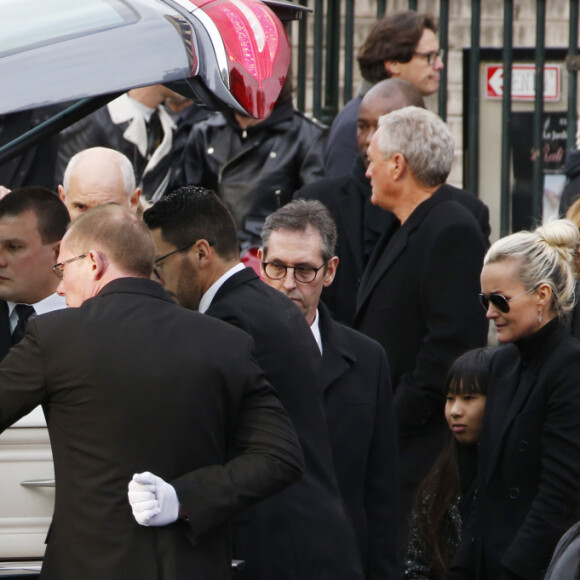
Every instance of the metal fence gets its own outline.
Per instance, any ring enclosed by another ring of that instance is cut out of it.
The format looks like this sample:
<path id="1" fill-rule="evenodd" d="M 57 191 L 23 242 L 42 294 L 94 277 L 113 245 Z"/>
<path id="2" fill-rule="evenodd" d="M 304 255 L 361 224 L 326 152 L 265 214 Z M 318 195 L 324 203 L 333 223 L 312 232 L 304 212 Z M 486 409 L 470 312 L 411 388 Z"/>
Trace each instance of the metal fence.
<path id="1" fill-rule="evenodd" d="M 296 75 L 298 88 L 297 101 L 298 109 L 312 111 L 313 115 L 328 124 L 338 112 L 340 102 L 347 102 L 353 95 L 353 75 L 356 51 L 353 40 L 356 23 L 354 0 L 300 0 L 300 4 L 308 6 L 314 10 L 298 26 Z M 463 179 L 465 188 L 477 194 L 479 189 L 480 117 L 480 67 L 483 48 L 480 43 L 482 0 L 471 0 L 470 44 L 463 47 L 464 69 L 468 73 L 463 80 L 464 101 L 468 105 L 463 117 L 463 146 L 464 162 Z M 503 35 L 501 53 L 504 74 L 502 103 L 500 225 L 500 236 L 510 232 L 510 178 L 512 103 L 512 67 L 514 60 L 514 4 L 514 0 L 503 0 Z M 544 170 L 542 157 L 539 153 L 542 147 L 542 129 L 544 118 L 544 75 L 539 72 L 544 70 L 546 56 L 546 0 L 535 0 L 535 44 L 531 47 L 535 69 L 535 96 L 533 100 L 533 147 L 537 154 L 533 162 L 533 182 L 532 201 L 534 221 L 541 221 Z M 577 119 L 577 71 L 580 65 L 578 54 L 578 0 L 569 0 L 567 8 L 569 24 L 568 45 L 565 61 L 568 79 L 567 112 L 567 150 L 574 148 Z M 438 113 L 447 121 L 448 91 L 447 74 L 448 68 L 450 17 L 450 0 L 439 0 L 436 11 L 429 10 L 439 21 L 439 42 L 445 53 L 445 57 L 437 103 Z M 378 0 L 376 4 L 376 18 L 393 12 L 392 2 Z M 308 80 L 313 81 L 311 97 L 313 102 L 306 103 Z M 312 54 L 312 79 L 308 79 L 308 57 Z M 408 9 L 418 9 L 417 0 L 408 0 Z M 401 10 L 401 1 L 396 8 Z M 344 59 L 339 58 L 344 50 Z"/>

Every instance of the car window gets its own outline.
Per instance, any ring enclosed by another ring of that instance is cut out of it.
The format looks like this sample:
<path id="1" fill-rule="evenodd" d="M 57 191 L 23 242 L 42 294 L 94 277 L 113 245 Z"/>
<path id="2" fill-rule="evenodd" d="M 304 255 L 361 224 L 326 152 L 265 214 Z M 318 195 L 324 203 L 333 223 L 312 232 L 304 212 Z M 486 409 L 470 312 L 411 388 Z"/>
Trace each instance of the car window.
<path id="1" fill-rule="evenodd" d="M 90 34 L 99 31 L 129 24 L 137 21 L 137 15 L 121 0 L 56 0 L 49 2 L 42 0 L 27 0 L 25 10 L 33 17 L 22 19 L 23 4 L 21 0 L 2 0 L 2 17 L 0 21 L 0 57 L 62 40 Z"/>

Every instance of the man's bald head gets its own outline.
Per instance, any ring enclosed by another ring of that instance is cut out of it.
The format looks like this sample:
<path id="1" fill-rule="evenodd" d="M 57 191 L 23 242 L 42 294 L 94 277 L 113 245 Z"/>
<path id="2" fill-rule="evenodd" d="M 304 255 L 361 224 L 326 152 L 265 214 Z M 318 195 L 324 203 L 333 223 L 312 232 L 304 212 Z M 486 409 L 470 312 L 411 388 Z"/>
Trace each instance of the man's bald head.
<path id="1" fill-rule="evenodd" d="M 368 166 L 367 150 L 371 140 L 378 127 L 378 121 L 381 116 L 408 106 L 413 106 L 425 108 L 424 100 L 421 92 L 413 85 L 405 80 L 394 78 L 389 78 L 376 84 L 367 92 L 362 100 L 359 108 L 357 130 L 357 137 L 359 148 L 364 164 Z"/>
<path id="2" fill-rule="evenodd" d="M 141 190 L 136 187 L 134 169 L 129 159 L 121 153 L 112 149 L 101 147 L 93 147 L 80 152 L 71 158 L 64 173 L 63 184 L 59 186 L 59 194 L 73 220 L 92 207 L 105 204 L 115 204 L 137 210 Z"/>
<path id="3" fill-rule="evenodd" d="M 419 89 L 409 82 L 402 79 L 390 78 L 379 82 L 372 87 L 364 96 L 363 101 L 370 99 L 380 98 L 390 103 L 392 107 L 390 112 L 407 106 L 415 106 L 425 108 L 424 98 Z"/>

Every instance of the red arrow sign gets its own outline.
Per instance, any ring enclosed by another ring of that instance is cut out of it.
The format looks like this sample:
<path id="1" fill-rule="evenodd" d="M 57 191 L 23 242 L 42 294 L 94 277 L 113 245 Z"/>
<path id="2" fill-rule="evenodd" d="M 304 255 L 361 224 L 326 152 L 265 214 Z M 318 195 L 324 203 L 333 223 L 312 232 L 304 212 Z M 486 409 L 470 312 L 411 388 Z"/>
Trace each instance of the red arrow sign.
<path id="1" fill-rule="evenodd" d="M 535 65 L 519 64 L 512 66 L 512 100 L 518 101 L 529 101 L 535 98 Z M 504 68 L 502 64 L 486 64 L 486 98 L 492 100 L 497 99 L 501 99 L 503 95 L 503 78 Z M 544 101 L 559 101 L 561 96 L 560 89 L 560 65 L 546 65 L 544 68 Z"/>

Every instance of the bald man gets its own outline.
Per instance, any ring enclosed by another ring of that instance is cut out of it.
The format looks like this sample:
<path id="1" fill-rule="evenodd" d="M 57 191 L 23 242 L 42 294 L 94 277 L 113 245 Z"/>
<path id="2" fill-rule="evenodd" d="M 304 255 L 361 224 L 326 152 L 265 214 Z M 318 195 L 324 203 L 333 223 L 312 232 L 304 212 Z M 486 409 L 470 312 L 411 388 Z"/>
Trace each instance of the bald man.
<path id="1" fill-rule="evenodd" d="M 377 126 L 378 118 L 382 115 L 409 105 L 425 107 L 421 92 L 409 82 L 398 79 L 389 79 L 380 82 L 368 91 L 362 101 L 359 110 L 357 133 L 359 154 L 350 174 L 341 177 L 327 178 L 306 186 L 295 193 L 294 198 L 316 199 L 325 204 L 331 212 L 338 228 L 338 240 L 336 252 L 341 264 L 333 284 L 324 288 L 322 294 L 323 301 L 336 319 L 343 323 L 350 325 L 354 316 L 357 288 L 365 265 L 376 242 L 392 219 L 389 213 L 384 211 L 370 203 L 371 192 L 370 181 L 365 175 L 368 162 L 366 151 Z"/>
<path id="2" fill-rule="evenodd" d="M 112 204 L 130 208 L 137 211 L 141 194 L 140 188 L 136 187 L 135 173 L 131 162 L 124 154 L 112 149 L 101 147 L 93 147 L 79 152 L 71 158 L 64 173 L 63 184 L 58 187 L 60 198 L 66 206 L 73 221 L 89 209 L 99 205 Z"/>

